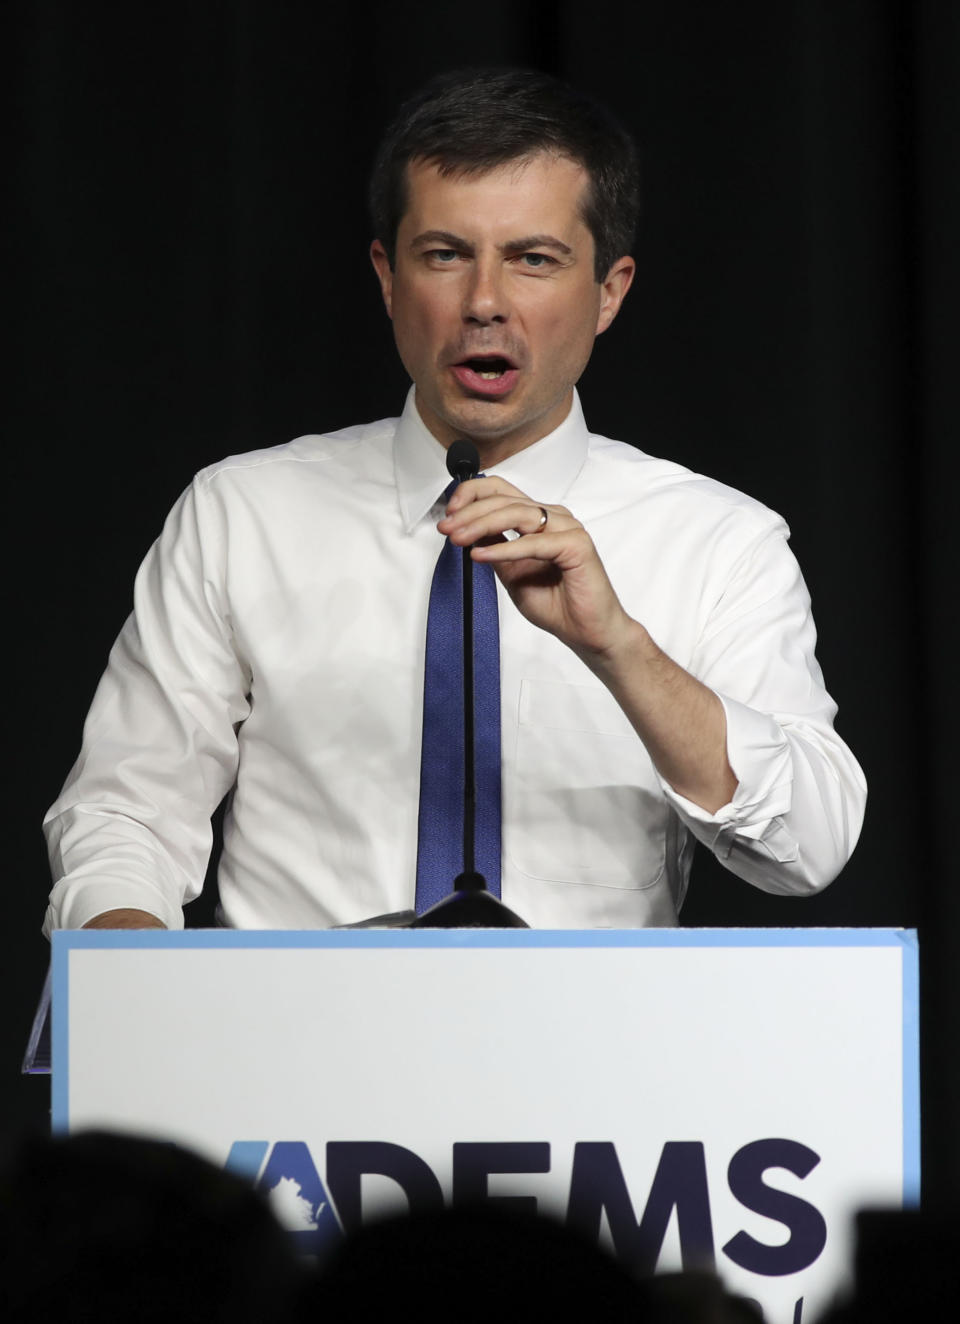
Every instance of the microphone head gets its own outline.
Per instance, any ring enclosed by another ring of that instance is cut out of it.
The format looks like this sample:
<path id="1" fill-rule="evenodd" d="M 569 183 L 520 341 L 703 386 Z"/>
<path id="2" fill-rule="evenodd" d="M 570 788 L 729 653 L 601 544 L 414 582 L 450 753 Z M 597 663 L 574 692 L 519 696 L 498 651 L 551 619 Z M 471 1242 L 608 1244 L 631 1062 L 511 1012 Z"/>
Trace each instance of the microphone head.
<path id="1" fill-rule="evenodd" d="M 478 451 L 473 443 L 465 439 L 458 439 L 453 441 L 447 450 L 446 463 L 449 474 L 460 482 L 471 479 L 478 473 L 480 465 Z"/>

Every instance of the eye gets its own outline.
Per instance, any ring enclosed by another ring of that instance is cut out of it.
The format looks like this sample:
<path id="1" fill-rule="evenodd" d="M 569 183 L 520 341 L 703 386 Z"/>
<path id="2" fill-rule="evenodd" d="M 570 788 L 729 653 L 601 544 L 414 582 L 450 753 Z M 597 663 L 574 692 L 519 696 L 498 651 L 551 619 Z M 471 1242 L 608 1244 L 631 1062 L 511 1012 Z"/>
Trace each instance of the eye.
<path id="1" fill-rule="evenodd" d="M 442 265 L 448 265 L 455 261 L 458 256 L 456 250 L 450 249 L 427 250 L 426 257 Z"/>
<path id="2" fill-rule="evenodd" d="M 542 269 L 551 265 L 555 265 L 555 259 L 546 254 L 535 252 L 528 252 L 520 255 L 519 259 L 520 263 L 530 269 Z"/>

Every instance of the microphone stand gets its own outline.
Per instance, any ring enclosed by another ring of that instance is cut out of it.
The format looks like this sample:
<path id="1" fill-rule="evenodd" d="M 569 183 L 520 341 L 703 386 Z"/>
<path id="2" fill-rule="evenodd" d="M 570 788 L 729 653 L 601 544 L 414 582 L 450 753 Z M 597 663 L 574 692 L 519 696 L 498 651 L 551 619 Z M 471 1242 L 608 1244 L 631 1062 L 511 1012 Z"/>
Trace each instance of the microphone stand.
<path id="1" fill-rule="evenodd" d="M 453 880 L 453 892 L 409 923 L 409 928 L 450 928 L 481 927 L 486 928 L 529 927 L 524 921 L 488 890 L 485 878 L 475 868 L 476 804 L 474 677 L 473 614 L 473 583 L 474 565 L 468 545 L 462 549 L 462 609 L 464 729 L 463 871 Z M 476 477 L 479 467 L 479 458 L 475 447 L 469 441 L 453 441 L 447 453 L 447 470 L 460 482 Z"/>
<path id="2" fill-rule="evenodd" d="M 473 564 L 469 546 L 462 549 L 462 610 L 464 726 L 463 870 L 453 881 L 451 893 L 421 915 L 406 910 L 355 923 L 335 926 L 344 929 L 379 928 L 528 928 L 528 924 L 488 890 L 485 878 L 475 867 L 476 803 L 473 615 Z M 479 459 L 475 446 L 466 440 L 455 440 L 447 451 L 447 471 L 460 482 L 475 477 L 479 469 Z"/>

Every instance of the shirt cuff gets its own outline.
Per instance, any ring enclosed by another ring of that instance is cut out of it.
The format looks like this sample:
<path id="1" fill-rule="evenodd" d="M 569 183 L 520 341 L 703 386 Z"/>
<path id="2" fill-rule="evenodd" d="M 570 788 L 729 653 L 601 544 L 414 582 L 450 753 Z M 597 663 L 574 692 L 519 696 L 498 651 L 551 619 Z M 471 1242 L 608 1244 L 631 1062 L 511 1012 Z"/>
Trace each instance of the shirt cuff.
<path id="1" fill-rule="evenodd" d="M 73 876 L 62 880 L 54 887 L 42 931 L 48 938 L 54 929 L 79 929 L 96 917 L 114 909 L 137 909 L 152 914 L 169 929 L 180 929 L 184 927 L 182 907 L 171 907 L 157 891 L 132 887 L 127 879 L 103 877 L 102 873 L 97 879 Z"/>
<path id="2" fill-rule="evenodd" d="M 788 740 L 782 728 L 774 718 L 721 694 L 717 695 L 725 711 L 727 755 L 738 784 L 732 800 L 712 814 L 678 793 L 661 776 L 660 781 L 665 797 L 697 839 L 722 860 L 728 856 L 736 840 L 744 838 L 763 843 L 775 858 L 785 862 L 798 857 L 798 848 L 780 821 L 792 805 L 792 759 Z"/>

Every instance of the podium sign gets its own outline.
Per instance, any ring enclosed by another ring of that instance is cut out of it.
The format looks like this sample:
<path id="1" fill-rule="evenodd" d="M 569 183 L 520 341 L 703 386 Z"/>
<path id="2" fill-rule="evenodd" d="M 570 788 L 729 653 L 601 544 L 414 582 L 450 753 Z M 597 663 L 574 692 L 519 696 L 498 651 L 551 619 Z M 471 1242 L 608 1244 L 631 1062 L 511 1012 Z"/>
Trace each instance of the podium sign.
<path id="1" fill-rule="evenodd" d="M 900 930 L 726 930 L 606 931 L 59 932 L 53 939 L 53 1119 L 57 1131 L 103 1126 L 173 1139 L 259 1182 L 305 1247 L 318 1250 L 372 1212 L 480 1198 L 518 1197 L 585 1227 L 638 1266 L 714 1266 L 731 1289 L 759 1300 L 772 1324 L 799 1324 L 818 1315 L 847 1281 L 855 1209 L 914 1203 L 919 1187 L 916 935 Z"/>

